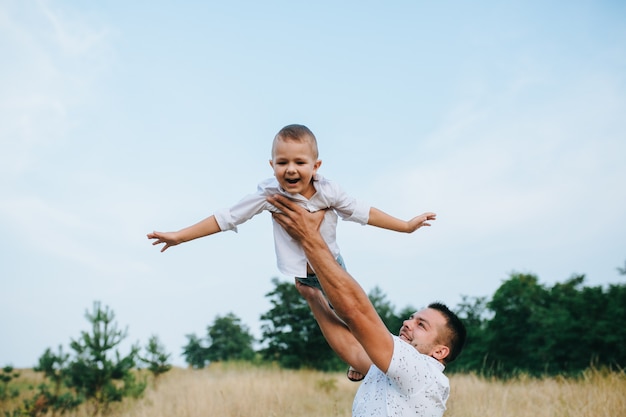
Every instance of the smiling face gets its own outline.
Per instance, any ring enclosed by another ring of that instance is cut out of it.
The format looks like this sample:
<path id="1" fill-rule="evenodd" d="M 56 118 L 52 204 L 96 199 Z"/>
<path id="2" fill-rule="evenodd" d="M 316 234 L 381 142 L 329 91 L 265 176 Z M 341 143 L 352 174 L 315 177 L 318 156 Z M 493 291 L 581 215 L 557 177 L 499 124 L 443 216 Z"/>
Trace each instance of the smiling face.
<path id="1" fill-rule="evenodd" d="M 446 331 L 446 320 L 442 313 L 434 309 L 427 308 L 413 314 L 409 318 L 404 321 L 399 333 L 399 337 L 416 348 L 421 353 L 433 357 L 441 362 L 443 362 L 450 349 L 441 342 L 445 339 Z"/>
<path id="2" fill-rule="evenodd" d="M 291 194 L 300 194 L 308 199 L 316 193 L 315 189 L 313 185 L 313 177 L 321 164 L 321 161 L 317 159 L 317 154 L 314 148 L 312 140 L 296 140 L 289 138 L 277 138 L 274 143 L 272 159 L 270 163 L 274 171 L 274 174 L 280 185 L 285 191 Z"/>

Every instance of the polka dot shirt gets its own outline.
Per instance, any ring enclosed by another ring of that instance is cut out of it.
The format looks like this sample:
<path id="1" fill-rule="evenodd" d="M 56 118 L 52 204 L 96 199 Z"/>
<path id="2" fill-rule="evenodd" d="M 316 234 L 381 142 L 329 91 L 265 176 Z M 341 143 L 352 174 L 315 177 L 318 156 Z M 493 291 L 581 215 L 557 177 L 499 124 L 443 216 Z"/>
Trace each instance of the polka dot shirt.
<path id="1" fill-rule="evenodd" d="M 353 417 L 405 417 L 409 416 L 432 417 L 441 417 L 446 409 L 445 404 L 449 394 L 449 382 L 447 377 L 443 374 L 444 366 L 432 357 L 419 353 L 414 347 L 394 335 L 394 350 L 387 374 L 372 365 L 356 394 L 353 405 L 352 413 Z"/>

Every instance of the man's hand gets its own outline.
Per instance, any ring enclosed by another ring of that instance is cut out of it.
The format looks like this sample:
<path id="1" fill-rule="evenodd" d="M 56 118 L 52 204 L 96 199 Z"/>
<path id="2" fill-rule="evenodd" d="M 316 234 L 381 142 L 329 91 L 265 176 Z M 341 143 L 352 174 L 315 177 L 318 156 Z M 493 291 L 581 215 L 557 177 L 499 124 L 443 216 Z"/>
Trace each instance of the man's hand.
<path id="1" fill-rule="evenodd" d="M 296 240 L 302 242 L 305 238 L 310 237 L 319 232 L 319 228 L 324 216 L 325 210 L 321 210 L 311 213 L 285 197 L 281 195 L 276 194 L 267 197 L 267 201 L 281 211 L 280 213 L 272 213 L 273 218 Z"/>

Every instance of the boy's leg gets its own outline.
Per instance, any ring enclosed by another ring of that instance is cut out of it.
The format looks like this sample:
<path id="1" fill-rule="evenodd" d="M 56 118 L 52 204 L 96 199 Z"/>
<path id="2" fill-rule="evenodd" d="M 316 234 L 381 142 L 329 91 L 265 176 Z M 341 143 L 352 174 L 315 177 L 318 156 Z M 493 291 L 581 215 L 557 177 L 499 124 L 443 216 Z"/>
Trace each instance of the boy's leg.
<path id="1" fill-rule="evenodd" d="M 301 284 L 305 285 L 319 289 L 323 292 L 324 292 L 315 274 L 307 274 L 307 277 L 296 277 L 296 280 L 300 282 Z"/>
<path id="2" fill-rule="evenodd" d="M 315 273 L 307 274 L 307 277 L 295 277 L 299 282 L 305 285 L 320 289 L 324 295 L 325 295 L 320 283 Z M 336 260 L 341 267 L 346 271 L 345 263 L 340 254 Z"/>
<path id="3" fill-rule="evenodd" d="M 307 277 L 296 277 L 296 280 L 305 285 L 317 288 L 322 291 L 325 297 L 324 289 L 323 291 L 316 274 L 307 274 Z M 350 366 L 347 371 L 347 378 L 351 381 L 358 382 L 363 380 L 365 376 Z M 343 259 L 340 254 L 337 258 L 337 261 L 341 267 L 345 270 L 347 270 Z M 334 310 L 333 306 L 329 303 L 330 308 Z"/>

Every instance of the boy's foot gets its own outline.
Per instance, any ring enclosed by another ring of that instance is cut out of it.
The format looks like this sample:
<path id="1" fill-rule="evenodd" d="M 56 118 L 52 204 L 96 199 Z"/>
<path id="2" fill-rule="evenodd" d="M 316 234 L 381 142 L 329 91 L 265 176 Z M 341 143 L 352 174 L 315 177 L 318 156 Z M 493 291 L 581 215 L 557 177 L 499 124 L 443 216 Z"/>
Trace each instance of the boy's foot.
<path id="1" fill-rule="evenodd" d="M 363 380 L 365 376 L 359 372 L 354 369 L 354 368 L 350 366 L 347 371 L 347 378 L 351 381 L 355 382 L 359 382 Z"/>
<path id="2" fill-rule="evenodd" d="M 317 277 L 313 274 L 309 274 L 306 278 L 302 277 L 295 277 L 295 279 L 301 283 L 301 284 L 319 289 L 325 297 L 325 294 Z M 329 307 L 334 310 L 334 307 L 329 303 Z"/>
<path id="3" fill-rule="evenodd" d="M 323 291 L 318 279 L 316 276 L 311 274 L 306 277 L 296 277 L 296 278 L 301 284 L 305 285 L 319 289 Z"/>

